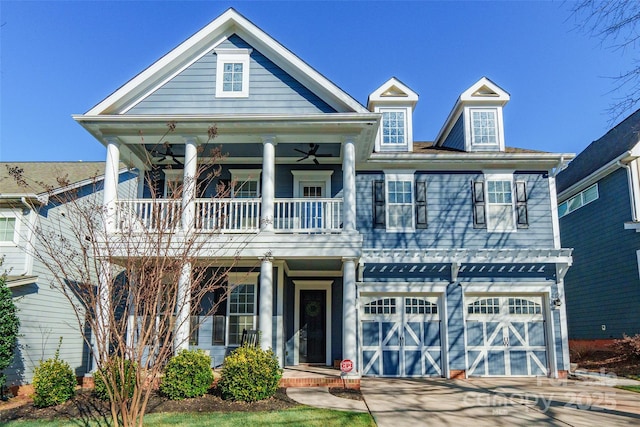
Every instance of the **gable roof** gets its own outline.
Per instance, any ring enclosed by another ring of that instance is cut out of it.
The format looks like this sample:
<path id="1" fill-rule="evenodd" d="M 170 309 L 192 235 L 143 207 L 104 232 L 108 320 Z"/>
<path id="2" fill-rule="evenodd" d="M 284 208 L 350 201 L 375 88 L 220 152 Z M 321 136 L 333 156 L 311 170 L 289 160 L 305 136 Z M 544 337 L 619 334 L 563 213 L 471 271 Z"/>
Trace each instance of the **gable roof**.
<path id="1" fill-rule="evenodd" d="M 604 136 L 593 142 L 586 148 L 562 171 L 556 176 L 556 186 L 559 193 L 567 189 L 635 148 L 640 143 L 640 109 L 607 132 Z"/>
<path id="2" fill-rule="evenodd" d="M 101 178 L 104 174 L 105 162 L 0 162 L 0 198 L 7 198 L 48 193 L 48 189 L 61 190 L 75 185 L 79 185 L 86 181 Z M 26 182 L 26 187 L 19 184 L 9 172 L 9 168 L 14 167 L 22 168 L 22 174 Z M 59 182 L 59 178 L 63 178 L 63 182 Z"/>
<path id="3" fill-rule="evenodd" d="M 418 94 L 398 79 L 396 77 L 392 77 L 375 90 L 369 95 L 367 106 L 370 110 L 375 104 L 379 103 L 400 102 L 406 104 L 410 104 L 415 107 L 418 100 Z"/>
<path id="4" fill-rule="evenodd" d="M 339 112 L 367 112 L 366 108 L 250 21 L 230 7 L 228 10 L 122 86 L 86 113 L 87 116 L 119 114 L 143 99 L 157 87 L 235 33 L 261 52 L 265 56 Z"/>

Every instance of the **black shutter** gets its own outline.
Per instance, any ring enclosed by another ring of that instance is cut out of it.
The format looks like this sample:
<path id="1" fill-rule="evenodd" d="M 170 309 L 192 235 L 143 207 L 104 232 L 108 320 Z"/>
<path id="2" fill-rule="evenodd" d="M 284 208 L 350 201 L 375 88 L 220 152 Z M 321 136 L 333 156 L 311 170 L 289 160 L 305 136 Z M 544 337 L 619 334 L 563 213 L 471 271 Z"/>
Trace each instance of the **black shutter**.
<path id="1" fill-rule="evenodd" d="M 416 181 L 415 186 L 415 199 L 416 229 L 425 229 L 428 227 L 427 214 L 427 201 L 426 186 L 426 182 L 422 181 Z"/>
<path id="2" fill-rule="evenodd" d="M 528 220 L 527 199 L 526 182 L 522 181 L 516 181 L 516 201 L 517 223 L 517 228 L 528 228 L 529 223 Z"/>
<path id="3" fill-rule="evenodd" d="M 385 228 L 385 184 L 384 180 L 377 180 L 373 182 L 373 228 Z"/>
<path id="4" fill-rule="evenodd" d="M 472 190 L 473 212 L 474 228 L 487 228 L 486 219 L 485 204 L 484 185 L 484 181 L 472 181 Z"/>

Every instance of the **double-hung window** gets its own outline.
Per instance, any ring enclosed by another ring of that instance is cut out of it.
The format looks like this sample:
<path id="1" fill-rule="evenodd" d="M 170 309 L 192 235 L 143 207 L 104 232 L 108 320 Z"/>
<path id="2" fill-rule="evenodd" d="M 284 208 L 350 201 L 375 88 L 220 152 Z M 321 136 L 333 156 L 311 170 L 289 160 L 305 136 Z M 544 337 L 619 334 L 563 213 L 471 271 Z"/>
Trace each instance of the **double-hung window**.
<path id="1" fill-rule="evenodd" d="M 529 222 L 527 204 L 527 196 L 526 181 L 514 181 L 513 174 L 484 174 L 484 181 L 476 181 L 472 183 L 474 227 L 479 228 L 485 228 L 491 232 L 503 232 L 514 231 L 518 228 L 528 228 Z"/>
<path id="2" fill-rule="evenodd" d="M 425 179 L 419 177 L 414 183 L 414 174 L 409 172 L 395 173 L 385 173 L 385 180 L 373 181 L 373 228 L 383 228 L 389 231 L 410 231 L 427 228 L 427 183 Z"/>
<path id="3" fill-rule="evenodd" d="M 216 97 L 219 98 L 229 97 L 236 98 L 248 97 L 249 93 L 250 53 L 251 55 L 251 49 L 216 49 L 215 52 L 217 56 L 216 77 Z"/>
<path id="4" fill-rule="evenodd" d="M 255 329 L 256 297 L 256 284 L 245 283 L 236 285 L 230 293 L 228 305 L 228 323 L 229 327 L 228 336 L 228 346 L 240 345 L 243 332 L 243 330 L 251 330 Z"/>
<path id="5" fill-rule="evenodd" d="M 0 217 L 0 244 L 3 243 L 7 244 L 16 242 L 16 217 Z"/>
<path id="6" fill-rule="evenodd" d="M 398 231 L 414 229 L 413 212 L 413 174 L 385 174 L 386 188 L 386 199 L 387 203 L 386 210 L 386 226 L 387 230 L 394 230 Z"/>
<path id="7" fill-rule="evenodd" d="M 515 229 L 512 189 L 512 180 L 498 178 L 486 181 L 487 191 L 487 229 L 490 231 L 508 231 Z"/>

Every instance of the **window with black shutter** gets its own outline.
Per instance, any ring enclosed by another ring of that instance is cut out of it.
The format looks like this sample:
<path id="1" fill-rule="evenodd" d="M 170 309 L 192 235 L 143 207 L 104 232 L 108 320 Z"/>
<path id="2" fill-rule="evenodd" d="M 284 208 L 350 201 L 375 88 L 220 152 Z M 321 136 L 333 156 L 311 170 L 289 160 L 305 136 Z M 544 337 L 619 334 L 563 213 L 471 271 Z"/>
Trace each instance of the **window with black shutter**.
<path id="1" fill-rule="evenodd" d="M 484 181 L 472 181 L 472 190 L 473 212 L 474 228 L 487 228 L 485 205 L 486 205 L 485 200 L 484 185 Z"/>
<path id="2" fill-rule="evenodd" d="M 427 201 L 426 186 L 426 182 L 422 181 L 416 181 L 415 186 L 415 209 L 416 219 L 415 223 L 417 229 L 425 229 L 428 227 L 427 214 Z"/>
<path id="3" fill-rule="evenodd" d="M 527 197 L 526 182 L 522 181 L 516 181 L 516 202 L 517 224 L 517 228 L 527 228 L 529 224 L 528 218 L 527 201 Z"/>
<path id="4" fill-rule="evenodd" d="M 373 224 L 374 228 L 385 228 L 385 180 L 377 180 L 373 182 Z"/>

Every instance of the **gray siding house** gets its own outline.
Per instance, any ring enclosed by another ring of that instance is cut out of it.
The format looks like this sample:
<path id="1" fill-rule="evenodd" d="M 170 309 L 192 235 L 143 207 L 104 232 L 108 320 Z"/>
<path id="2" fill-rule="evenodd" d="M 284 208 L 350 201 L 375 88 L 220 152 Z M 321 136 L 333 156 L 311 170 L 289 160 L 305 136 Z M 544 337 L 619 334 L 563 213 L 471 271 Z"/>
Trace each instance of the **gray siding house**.
<path id="1" fill-rule="evenodd" d="M 231 8 L 88 111 L 73 118 L 108 149 L 105 170 L 105 210 L 119 220 L 105 223 L 115 239 L 127 224 L 149 224 L 149 217 L 162 214 L 163 199 L 176 181 L 195 186 L 182 192 L 182 227 L 206 240 L 200 255 L 204 261 L 214 249 L 221 265 L 237 258 L 237 274 L 229 273 L 230 296 L 212 313 L 175 329 L 175 349 L 190 347 L 209 351 L 216 366 L 240 342 L 243 329 L 260 331 L 260 346 L 273 349 L 283 367 L 311 364 L 333 365 L 336 360 L 352 360 L 352 376 L 424 377 L 517 376 L 564 376 L 569 367 L 563 278 L 572 262 L 571 251 L 560 246 L 554 171 L 573 156 L 516 148 L 506 142 L 502 111 L 511 96 L 488 78 L 482 78 L 461 94 L 433 142 L 414 142 L 412 120 L 419 96 L 398 78 L 391 78 L 371 93 L 365 107 L 236 11 Z M 195 168 L 213 147 L 221 144 L 228 155 L 221 161 L 221 175 L 212 182 L 194 184 Z M 123 197 L 116 191 L 118 161 L 140 170 L 146 179 L 135 195 Z M 186 264 L 179 285 L 188 300 L 191 278 Z M 211 123 L 218 127 L 214 145 L 207 136 Z M 164 136 L 162 149 L 147 141 L 153 136 Z M 232 188 L 228 197 L 216 197 L 220 188 Z M 177 131 L 167 134 L 166 125 L 171 122 Z M 245 272 L 259 260 L 259 271 Z"/>
<path id="2" fill-rule="evenodd" d="M 0 255 L 2 259 L 0 274 L 6 274 L 7 284 L 12 293 L 21 323 L 14 361 L 6 371 L 8 387 L 32 383 L 34 369 L 40 361 L 53 357 L 61 337 L 60 358 L 68 362 L 79 378 L 90 369 L 88 349 L 71 302 L 61 292 L 52 272 L 34 255 L 41 241 L 38 237 L 36 229 L 56 229 L 69 233 L 74 229 L 69 225 L 68 206 L 59 201 L 66 193 L 73 192 L 75 200 L 80 201 L 94 198 L 102 202 L 101 177 L 104 172 L 104 162 L 0 162 Z M 137 191 L 137 174 L 123 170 L 119 174 L 118 194 L 127 198 Z M 26 186 L 18 184 L 17 179 L 9 174 L 10 167 L 22 170 Z M 62 185 L 58 178 L 63 178 L 66 182 Z M 70 242 L 78 242 L 71 237 Z"/>
<path id="3" fill-rule="evenodd" d="M 558 174 L 557 179 L 561 240 L 563 245 L 574 248 L 574 265 L 565 277 L 567 303 L 569 338 L 573 340 L 607 340 L 621 338 L 623 334 L 632 335 L 640 333 L 640 279 L 638 264 L 640 260 L 640 175 L 638 166 L 640 153 L 640 110 L 638 110 L 590 145 L 573 160 L 566 169 Z"/>

